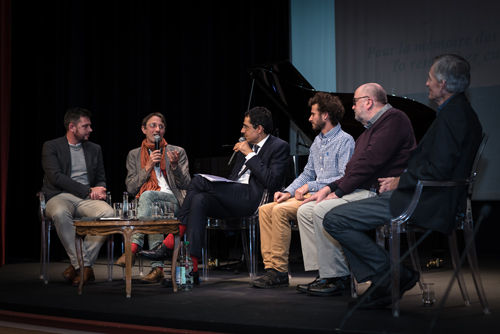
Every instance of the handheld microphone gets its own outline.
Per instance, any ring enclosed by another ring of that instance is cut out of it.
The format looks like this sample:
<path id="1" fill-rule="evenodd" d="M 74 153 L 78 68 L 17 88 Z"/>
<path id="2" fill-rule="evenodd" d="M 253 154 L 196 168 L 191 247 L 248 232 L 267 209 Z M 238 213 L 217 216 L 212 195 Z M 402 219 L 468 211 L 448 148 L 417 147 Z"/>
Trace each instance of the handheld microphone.
<path id="1" fill-rule="evenodd" d="M 236 155 L 237 151 L 234 151 L 228 163 L 228 166 L 231 165 Z M 238 141 L 241 142 L 245 141 L 245 138 L 242 136 L 241 136 Z"/>
<path id="2" fill-rule="evenodd" d="M 159 137 L 159 135 L 155 135 L 154 137 L 155 143 L 155 150 L 159 150 L 160 135 Z M 156 167 L 159 167 L 160 165 L 160 164 L 158 161 L 156 164 Z"/>

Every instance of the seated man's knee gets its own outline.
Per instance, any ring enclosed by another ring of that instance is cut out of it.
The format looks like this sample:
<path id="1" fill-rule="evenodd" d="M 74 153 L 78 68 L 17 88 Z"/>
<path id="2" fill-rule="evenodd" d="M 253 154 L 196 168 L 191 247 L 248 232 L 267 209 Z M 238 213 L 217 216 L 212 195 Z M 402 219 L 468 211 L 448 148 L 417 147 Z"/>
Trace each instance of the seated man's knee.
<path id="1" fill-rule="evenodd" d="M 150 202 L 154 199 L 155 195 L 155 191 L 144 191 L 139 198 L 139 204 L 144 203 L 148 203 Z"/>
<path id="2" fill-rule="evenodd" d="M 311 206 L 308 202 L 307 204 L 299 206 L 298 210 L 297 211 L 297 219 L 299 224 L 306 224 L 312 221 L 311 217 L 314 206 L 314 202 Z"/>
<path id="3" fill-rule="evenodd" d="M 343 230 L 344 228 L 340 218 L 334 211 L 335 210 L 330 210 L 324 217 L 323 221 L 323 225 L 324 229 L 331 233 L 335 233 L 337 231 Z"/>

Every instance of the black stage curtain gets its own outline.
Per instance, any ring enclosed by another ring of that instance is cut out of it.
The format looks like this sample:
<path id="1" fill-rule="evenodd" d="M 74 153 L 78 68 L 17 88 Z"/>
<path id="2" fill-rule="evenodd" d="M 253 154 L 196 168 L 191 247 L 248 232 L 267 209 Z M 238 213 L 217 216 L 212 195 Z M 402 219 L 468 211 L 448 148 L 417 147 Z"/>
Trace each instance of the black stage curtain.
<path id="1" fill-rule="evenodd" d="M 63 116 L 67 108 L 77 106 L 87 108 L 93 113 L 91 141 L 102 145 L 108 186 L 116 200 L 125 189 L 125 162 L 128 151 L 139 146 L 144 137 L 140 129 L 141 120 L 150 112 L 157 111 L 164 113 L 167 120 L 166 141 L 186 148 L 192 170 L 196 158 L 231 155 L 231 148 L 222 148 L 223 144 L 234 144 L 238 139 L 251 88 L 251 81 L 245 69 L 253 65 L 287 59 L 289 55 L 289 4 L 288 0 L 272 1 L 192 1 L 188 2 L 150 1 L 19 1 L 12 2 L 12 87 L 6 252 L 11 258 L 35 258 L 39 256 L 40 234 L 35 193 L 41 188 L 43 173 L 40 161 L 42 145 L 45 141 L 64 135 Z M 284 122 L 280 130 L 288 128 L 288 121 L 274 108 L 277 128 Z M 262 94 L 252 104 L 272 108 Z"/>

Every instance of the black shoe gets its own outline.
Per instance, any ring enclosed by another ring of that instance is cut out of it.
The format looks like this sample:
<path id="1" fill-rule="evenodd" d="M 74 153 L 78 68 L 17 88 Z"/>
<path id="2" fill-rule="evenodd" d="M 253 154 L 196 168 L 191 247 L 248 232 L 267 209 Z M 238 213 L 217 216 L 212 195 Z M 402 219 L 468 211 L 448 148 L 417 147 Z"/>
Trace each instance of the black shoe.
<path id="1" fill-rule="evenodd" d="M 307 292 L 309 295 L 320 296 L 332 296 L 339 295 L 345 291 L 350 291 L 351 287 L 351 280 L 350 275 L 346 275 L 346 276 L 330 278 L 322 279 L 315 284 L 309 286 Z"/>
<path id="2" fill-rule="evenodd" d="M 280 273 L 274 269 L 270 270 L 264 275 L 262 277 L 251 282 L 254 287 L 261 288 L 270 288 L 289 287 L 289 282 L 288 273 Z"/>
<path id="3" fill-rule="evenodd" d="M 357 308 L 361 310 L 368 309 L 382 309 L 392 305 L 392 299 L 391 280 L 390 275 L 383 280 L 377 288 L 371 288 L 378 282 L 377 278 L 383 275 L 383 273 L 373 277 L 374 281 L 370 287 L 366 291 L 363 295 L 370 293 L 367 299 Z M 420 276 L 419 272 L 413 270 L 401 265 L 400 270 L 400 294 L 399 298 L 401 298 L 405 292 L 413 288 L 419 280 Z M 355 306 L 358 302 L 356 299 L 347 303 L 350 308 Z"/>
<path id="4" fill-rule="evenodd" d="M 172 260 L 173 253 L 173 249 L 170 249 L 165 246 L 163 242 L 161 242 L 158 246 L 151 250 L 142 250 L 137 252 L 138 256 L 139 256 L 146 259 L 159 261 L 166 260 Z"/>
<path id="5" fill-rule="evenodd" d="M 170 279 L 164 278 L 161 283 L 161 286 L 167 288 L 172 288 L 173 286 L 172 280 Z M 200 285 L 200 283 L 199 272 L 197 271 L 195 272 L 193 272 L 193 284 L 196 285 Z"/>
<path id="6" fill-rule="evenodd" d="M 313 285 L 323 280 L 318 275 L 314 281 L 307 284 L 301 284 L 297 285 L 297 291 L 305 293 L 307 293 L 307 288 L 308 290 L 309 286 Z"/>

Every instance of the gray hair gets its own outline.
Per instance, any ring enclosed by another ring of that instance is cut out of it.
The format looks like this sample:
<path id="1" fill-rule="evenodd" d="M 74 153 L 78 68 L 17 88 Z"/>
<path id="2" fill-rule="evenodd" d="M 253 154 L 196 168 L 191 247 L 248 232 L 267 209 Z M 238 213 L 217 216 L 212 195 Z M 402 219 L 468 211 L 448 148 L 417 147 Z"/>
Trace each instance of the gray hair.
<path id="1" fill-rule="evenodd" d="M 433 68 L 434 75 L 438 81 L 446 81 L 446 89 L 448 92 L 453 94 L 458 93 L 465 92 L 469 86 L 470 82 L 470 64 L 460 56 L 452 54 L 446 54 L 435 57 Z"/>

